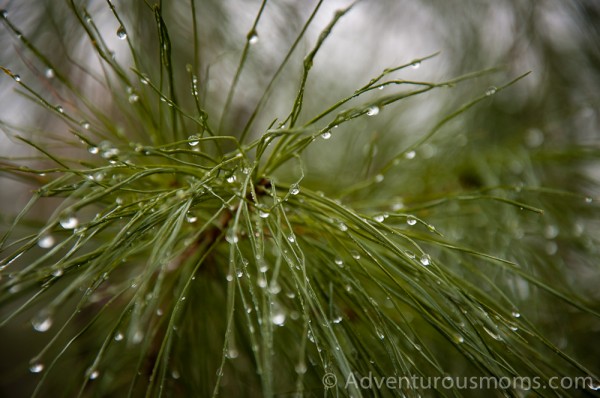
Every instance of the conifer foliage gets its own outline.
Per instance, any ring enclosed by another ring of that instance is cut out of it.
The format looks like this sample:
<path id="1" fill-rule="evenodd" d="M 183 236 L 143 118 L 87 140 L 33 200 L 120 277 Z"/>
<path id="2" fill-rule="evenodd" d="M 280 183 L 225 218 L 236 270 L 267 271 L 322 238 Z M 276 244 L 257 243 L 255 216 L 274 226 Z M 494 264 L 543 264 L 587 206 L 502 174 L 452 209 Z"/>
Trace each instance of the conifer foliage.
<path id="1" fill-rule="evenodd" d="M 587 396 L 598 390 L 598 250 L 597 167 L 598 143 L 596 125 L 586 126 L 596 134 L 569 134 L 580 110 L 597 115 L 598 99 L 581 94 L 590 105 L 581 108 L 573 101 L 551 114 L 553 104 L 535 98 L 529 70 L 467 62 L 450 77 L 414 78 L 413 70 L 440 64 L 446 53 L 416 54 L 363 80 L 351 81 L 318 65 L 327 61 L 339 26 L 370 3 L 345 4 L 332 12 L 327 1 L 312 1 L 295 8 L 274 1 L 92 2 L 71 0 L 8 8 L 1 13 L 4 49 L 1 58 L 3 93 L 24 106 L 26 118 L 12 119 L 13 106 L 0 111 L 4 150 L 0 162 L 3 187 L 24 193 L 3 206 L 0 236 L 0 334 L 3 360 L 0 393 L 9 396 L 457 396 L 480 396 L 482 388 L 464 389 L 464 377 L 492 377 L 502 381 L 529 377 L 538 384 L 504 386 L 487 393 L 509 396 Z M 364 378 L 405 378 L 396 388 L 360 384 Z M 555 378 L 580 378 L 577 386 L 546 387 Z M 28 23 L 22 12 L 43 13 L 45 22 L 38 25 Z M 462 380 L 433 387 L 430 378 Z"/>

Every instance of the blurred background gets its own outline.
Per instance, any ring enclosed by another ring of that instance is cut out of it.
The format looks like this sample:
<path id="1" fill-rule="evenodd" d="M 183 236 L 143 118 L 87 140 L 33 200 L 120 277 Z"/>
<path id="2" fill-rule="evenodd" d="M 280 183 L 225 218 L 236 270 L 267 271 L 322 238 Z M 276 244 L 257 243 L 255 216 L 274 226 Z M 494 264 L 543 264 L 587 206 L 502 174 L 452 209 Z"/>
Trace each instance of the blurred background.
<path id="1" fill-rule="evenodd" d="M 440 89 L 382 109 L 377 118 L 357 121 L 306 153 L 306 183 L 335 196 L 356 179 L 371 175 L 390 158 L 421 138 L 446 115 L 489 90 L 531 70 L 531 75 L 448 124 L 389 176 L 385 191 L 396 190 L 399 203 L 413 204 L 433 195 L 492 186 L 523 187 L 525 198 L 549 211 L 543 220 L 514 222 L 514 213 L 469 214 L 467 208 L 450 208 L 430 215 L 452 238 L 507 259 L 537 261 L 541 278 L 581 294 L 596 310 L 600 308 L 597 267 L 599 222 L 596 204 L 600 194 L 600 171 L 598 163 L 600 133 L 600 2 L 596 0 L 418 0 L 360 0 L 333 30 L 316 57 L 307 85 L 306 119 L 367 83 L 382 71 L 439 52 L 437 56 L 401 70 L 398 78 L 414 81 L 438 82 L 492 67 L 497 70 L 451 88 Z M 214 129 L 224 134 L 240 135 L 275 71 L 318 2 L 283 0 L 268 2 L 256 28 L 257 41 L 253 43 L 228 112 L 222 114 L 244 44 L 262 2 L 254 0 L 197 1 L 195 15 L 187 2 L 163 2 L 163 14 L 172 43 L 174 72 L 182 94 L 188 90 L 188 64 L 200 78 L 203 101 Z M 9 21 L 57 67 L 49 71 L 33 58 L 30 48 L 3 23 L 0 29 L 0 65 L 55 101 L 75 110 L 82 99 L 70 97 L 55 76 L 63 76 L 82 90 L 93 104 L 140 142 L 145 136 L 135 128 L 107 86 L 98 81 L 105 71 L 66 0 L 0 0 Z M 90 14 L 115 59 L 132 75 L 132 65 L 148 76 L 158 77 L 156 26 L 152 11 L 144 1 L 113 1 L 139 58 L 133 59 L 127 43 L 116 35 L 120 25 L 105 1 L 74 2 Z M 26 134 L 67 135 L 63 125 L 45 109 L 22 95 L 10 75 L 0 76 L 0 155 L 4 157 L 30 156 L 34 153 L 12 138 L 20 128 Z M 257 138 L 275 118 L 283 119 L 290 110 L 302 71 L 302 61 L 336 11 L 351 4 L 347 1 L 325 0 L 249 132 Z M 531 303 L 531 317 L 558 345 L 598 371 L 600 324 L 557 303 L 556 311 L 534 311 L 538 303 Z M 12 362 L 25 362 L 39 346 L 38 335 L 15 322 L 0 330 L 2 393 L 29 391 L 28 376 L 16 371 Z M 1 174 L 2 230 L 29 198 L 32 186 Z M 502 280 L 508 290 L 526 302 L 533 294 L 522 280 Z M 540 199 L 531 188 L 546 187 L 571 192 L 581 197 L 554 196 L 550 199 Z M 377 189 L 348 198 L 358 206 L 378 196 Z M 192 43 L 194 17 L 197 22 L 199 51 L 195 52 Z M 355 173 L 356 164 L 366 157 L 370 160 Z M 39 209 L 40 218 L 53 209 Z M 181 102 L 192 100 L 181 95 Z"/>

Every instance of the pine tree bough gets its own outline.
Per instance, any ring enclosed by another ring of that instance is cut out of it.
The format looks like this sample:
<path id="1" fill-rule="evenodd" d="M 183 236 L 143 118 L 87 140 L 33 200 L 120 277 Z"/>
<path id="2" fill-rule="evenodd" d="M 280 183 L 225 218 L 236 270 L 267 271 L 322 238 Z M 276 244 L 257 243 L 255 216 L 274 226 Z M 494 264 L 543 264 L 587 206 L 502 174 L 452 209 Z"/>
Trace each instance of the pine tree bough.
<path id="1" fill-rule="evenodd" d="M 10 84 L 15 99 L 26 99 L 33 118 L 13 124 L 7 112 L 0 115 L 0 127 L 13 146 L 0 159 L 1 182 L 25 188 L 31 196 L 19 211 L 4 210 L 0 234 L 0 350 L 11 353 L 10 372 L 0 367 L 0 395 L 27 396 L 482 396 L 490 387 L 462 388 L 458 385 L 405 385 L 401 381 L 444 377 L 504 380 L 535 380 L 540 384 L 497 388 L 495 393 L 514 396 L 522 394 L 584 396 L 599 389 L 596 340 L 599 328 L 597 200 L 588 194 L 599 188 L 584 172 L 589 163 L 597 166 L 597 148 L 577 139 L 544 143 L 544 133 L 529 128 L 532 104 L 508 105 L 528 74 L 497 67 L 429 81 L 410 73 L 435 62 L 438 52 L 386 68 L 362 85 L 318 69 L 339 26 L 366 3 L 355 2 L 319 23 L 325 3 L 317 0 L 308 14 L 300 7 L 290 15 L 286 53 L 270 55 L 262 42 L 274 39 L 267 29 L 269 16 L 287 8 L 264 0 L 255 4 L 254 20 L 241 23 L 244 12 L 227 19 L 227 2 L 85 4 L 72 0 L 48 4 L 48 20 L 65 24 L 31 32 L 9 9 L 1 12 L 3 35 L 12 37 L 11 59 L 1 58 L 2 84 Z M 410 117 L 434 108 L 424 123 Z M 225 23 L 227 29 L 215 29 L 205 16 Z M 550 382 L 575 377 L 576 386 Z M 506 131 L 527 134 L 525 142 Z M 47 31 L 55 42 L 45 43 Z M 238 26 L 250 27 L 242 36 Z"/>

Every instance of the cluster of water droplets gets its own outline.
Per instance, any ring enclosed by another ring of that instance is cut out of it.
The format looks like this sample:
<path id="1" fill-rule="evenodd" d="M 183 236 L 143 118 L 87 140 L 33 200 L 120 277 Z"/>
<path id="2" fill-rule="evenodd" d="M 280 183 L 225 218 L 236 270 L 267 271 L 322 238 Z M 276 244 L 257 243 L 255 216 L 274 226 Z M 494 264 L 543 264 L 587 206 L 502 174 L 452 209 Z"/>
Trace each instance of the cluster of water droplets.
<path id="1" fill-rule="evenodd" d="M 381 214 L 380 214 L 373 217 L 375 221 L 379 222 L 380 223 L 384 222 L 389 216 L 389 214 L 385 213 Z"/>
<path id="2" fill-rule="evenodd" d="M 495 94 L 496 94 L 497 90 L 498 89 L 494 86 L 490 86 L 490 87 L 486 89 L 485 94 L 487 96 L 491 96 Z"/>
<path id="3" fill-rule="evenodd" d="M 128 99 L 129 103 L 133 104 L 139 101 L 139 96 L 132 87 L 128 87 L 127 89 Z"/>

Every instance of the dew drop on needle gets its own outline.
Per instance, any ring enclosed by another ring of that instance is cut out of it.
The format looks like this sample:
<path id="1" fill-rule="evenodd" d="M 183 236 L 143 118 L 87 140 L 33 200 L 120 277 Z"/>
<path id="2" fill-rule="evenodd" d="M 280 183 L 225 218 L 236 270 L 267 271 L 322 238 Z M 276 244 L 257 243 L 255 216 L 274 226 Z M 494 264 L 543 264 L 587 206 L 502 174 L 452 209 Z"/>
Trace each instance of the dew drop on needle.
<path id="1" fill-rule="evenodd" d="M 31 362 L 29 369 L 31 373 L 39 373 L 43 371 L 44 367 L 44 365 L 40 362 L 33 362 L 32 364 Z"/>
<path id="2" fill-rule="evenodd" d="M 47 235 L 40 237 L 40 238 L 37 243 L 40 248 L 48 249 L 49 248 L 53 247 L 55 243 L 55 238 L 51 235 Z"/>
<path id="3" fill-rule="evenodd" d="M 368 116 L 375 116 L 379 114 L 380 110 L 381 109 L 377 106 L 372 106 L 368 108 L 366 113 L 367 113 Z"/>
<path id="4" fill-rule="evenodd" d="M 72 229 L 76 228 L 79 224 L 79 223 L 78 219 L 74 216 L 73 215 L 69 215 L 64 217 L 59 221 L 61 226 L 65 229 Z"/>
<path id="5" fill-rule="evenodd" d="M 124 40 L 127 38 L 127 34 L 125 28 L 122 26 L 120 26 L 117 31 L 117 36 L 120 40 Z"/>

